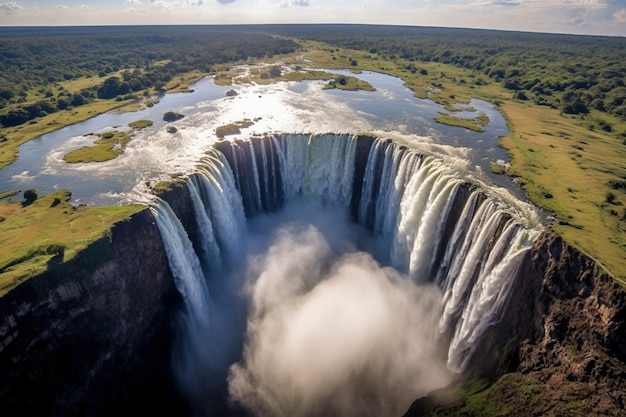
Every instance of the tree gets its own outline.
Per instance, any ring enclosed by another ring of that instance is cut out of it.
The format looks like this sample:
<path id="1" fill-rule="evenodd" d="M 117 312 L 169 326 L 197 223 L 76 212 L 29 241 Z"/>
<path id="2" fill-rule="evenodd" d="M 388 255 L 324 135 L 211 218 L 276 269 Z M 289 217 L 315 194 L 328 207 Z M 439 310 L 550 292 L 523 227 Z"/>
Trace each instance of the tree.
<path id="1" fill-rule="evenodd" d="M 34 189 L 28 189 L 23 192 L 24 200 L 22 203 L 22 206 L 27 206 L 33 203 L 38 197 L 37 191 Z"/>
<path id="2" fill-rule="evenodd" d="M 121 87 L 118 77 L 110 77 L 103 83 L 102 87 L 98 89 L 97 94 L 99 98 L 110 99 L 122 94 L 120 91 Z"/>

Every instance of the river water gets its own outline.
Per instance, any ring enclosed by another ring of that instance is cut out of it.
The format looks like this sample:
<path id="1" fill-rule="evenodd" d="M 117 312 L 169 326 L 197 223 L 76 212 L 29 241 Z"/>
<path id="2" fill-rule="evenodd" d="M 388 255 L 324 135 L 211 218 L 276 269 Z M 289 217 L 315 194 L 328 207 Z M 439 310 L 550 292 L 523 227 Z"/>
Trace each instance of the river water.
<path id="1" fill-rule="evenodd" d="M 104 205 L 148 201 L 151 197 L 149 187 L 158 181 L 170 179 L 170 174 L 190 173 L 207 149 L 219 139 L 214 132 L 217 127 L 250 118 L 255 123 L 238 135 L 227 138 L 246 138 L 253 134 L 285 132 L 292 133 L 363 133 L 392 138 L 448 159 L 467 175 L 506 188 L 519 197 L 523 196 L 521 190 L 506 176 L 492 174 L 489 170 L 490 163 L 507 160 L 506 151 L 497 146 L 498 137 L 509 133 L 504 118 L 490 103 L 474 99 L 466 106 L 469 110 L 455 115 L 470 118 L 484 112 L 490 120 L 482 133 L 435 123 L 434 118 L 445 109 L 431 100 L 419 99 L 397 78 L 378 73 L 368 72 L 353 74 L 348 71 L 332 71 L 354 76 L 367 81 L 377 89 L 373 92 L 357 91 L 323 90 L 324 81 L 284 82 L 266 85 L 217 86 L 209 77 L 192 85 L 193 93 L 166 94 L 153 107 L 134 112 L 126 113 L 115 110 L 42 136 L 21 146 L 19 160 L 0 171 L 0 192 L 35 188 L 41 195 L 60 189 L 70 189 L 74 204 Z M 97 137 L 92 134 L 112 130 L 128 130 L 128 123 L 142 119 L 153 120 L 153 126 L 137 132 L 123 154 L 113 160 L 99 163 L 67 164 L 62 157 L 72 150 L 92 144 Z M 185 114 L 184 118 L 171 124 L 177 128 L 176 133 L 167 133 L 163 115 L 167 110 Z M 234 97 L 226 97 L 226 91 L 234 88 L 239 94 Z"/>

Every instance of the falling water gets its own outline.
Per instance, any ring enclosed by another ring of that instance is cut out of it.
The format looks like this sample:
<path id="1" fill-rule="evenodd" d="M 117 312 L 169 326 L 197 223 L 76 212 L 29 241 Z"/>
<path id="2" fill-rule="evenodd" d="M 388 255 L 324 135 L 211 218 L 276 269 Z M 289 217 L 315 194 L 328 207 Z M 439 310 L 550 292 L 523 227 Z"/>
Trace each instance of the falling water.
<path id="1" fill-rule="evenodd" d="M 435 311 L 438 323 L 429 343 L 443 343 L 447 348 L 446 362 L 449 370 L 461 373 L 470 363 L 474 347 L 486 329 L 500 319 L 509 299 L 510 291 L 520 265 L 536 233 L 519 212 L 487 188 L 471 183 L 435 157 L 425 155 L 389 140 L 374 140 L 367 155 L 362 179 L 355 178 L 358 137 L 328 134 L 315 136 L 299 135 L 268 136 L 247 141 L 221 141 L 207 156 L 186 184 L 193 207 L 195 226 L 201 239 L 193 244 L 165 201 L 159 201 L 153 210 L 166 247 L 170 266 L 190 320 L 185 335 L 195 341 L 198 328 L 207 333 L 216 332 L 214 323 L 225 312 L 211 311 L 213 305 L 206 282 L 216 276 L 227 277 L 246 252 L 246 217 L 277 211 L 294 201 L 308 201 L 323 206 L 344 208 L 347 213 L 353 204 L 355 221 L 371 232 L 387 250 L 378 261 L 394 268 L 415 288 L 436 287 L 441 296 Z M 213 350 L 194 349 L 193 359 L 202 362 L 206 358 L 195 358 Z M 249 332 L 259 331 L 254 318 L 249 318 Z M 220 335 L 211 334 L 203 336 L 214 339 Z M 248 346 L 245 352 L 251 353 L 254 347 Z M 357 193 L 353 184 L 361 185 Z"/>

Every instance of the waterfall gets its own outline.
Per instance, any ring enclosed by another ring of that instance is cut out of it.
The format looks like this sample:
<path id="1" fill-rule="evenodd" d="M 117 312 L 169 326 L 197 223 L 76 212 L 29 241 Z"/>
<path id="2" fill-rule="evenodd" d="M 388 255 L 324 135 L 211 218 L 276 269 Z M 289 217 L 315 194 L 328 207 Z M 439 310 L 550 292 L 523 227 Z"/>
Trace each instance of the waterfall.
<path id="1" fill-rule="evenodd" d="M 476 187 L 472 189 L 439 160 L 432 157 L 424 157 L 413 151 L 388 142 L 378 141 L 373 147 L 368 159 L 359 212 L 359 222 L 389 242 L 391 264 L 415 282 L 435 282 L 445 292 L 439 329 L 441 334 L 450 338 L 448 366 L 459 373 L 467 366 L 476 341 L 489 325 L 497 322 L 506 303 L 524 253 L 529 249 L 534 232 L 522 226 L 521 221 L 495 199 Z"/>
<path id="2" fill-rule="evenodd" d="M 207 361 L 197 357 L 221 348 L 206 349 L 207 337 L 213 343 L 220 338 L 218 326 L 230 312 L 214 307 L 219 297 L 211 300 L 207 284 L 226 277 L 229 271 L 241 264 L 246 250 L 247 219 L 262 213 L 277 212 L 288 203 L 295 201 L 313 202 L 322 206 L 338 207 L 352 212 L 355 222 L 368 230 L 386 250 L 379 261 L 394 268 L 402 274 L 407 284 L 417 288 L 437 288 L 439 305 L 429 308 L 437 324 L 430 342 L 445 345 L 447 369 L 461 373 L 470 363 L 474 349 L 484 332 L 501 318 L 522 261 L 537 232 L 528 226 L 520 213 L 484 186 L 473 184 L 438 159 L 388 140 L 359 141 L 354 135 L 283 135 L 256 137 L 248 141 L 220 141 L 200 162 L 196 173 L 190 176 L 187 185 L 198 242 L 192 242 L 166 201 L 159 201 L 152 210 L 164 240 L 171 268 L 190 320 L 186 331 L 196 348 L 185 362 L 187 368 L 193 368 L 193 361 Z M 192 373 L 207 368 L 206 364 L 195 368 Z M 199 329 L 204 333 L 201 338 L 194 335 Z"/>
<path id="3" fill-rule="evenodd" d="M 176 286 L 183 299 L 191 321 L 201 327 L 210 319 L 210 298 L 198 256 L 196 254 L 185 230 L 167 202 L 159 199 L 156 205 L 151 208 L 164 243 L 165 248 L 169 263 Z"/>

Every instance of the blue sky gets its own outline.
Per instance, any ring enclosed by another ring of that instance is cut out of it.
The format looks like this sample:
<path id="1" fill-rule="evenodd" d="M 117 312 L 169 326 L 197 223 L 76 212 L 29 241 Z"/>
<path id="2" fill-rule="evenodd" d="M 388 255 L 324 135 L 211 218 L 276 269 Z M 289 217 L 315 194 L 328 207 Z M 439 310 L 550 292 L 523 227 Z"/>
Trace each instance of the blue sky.
<path id="1" fill-rule="evenodd" d="M 11 25 L 78 25 L 143 24 L 222 24 L 245 23 L 363 23 L 482 28 L 529 31 L 626 36 L 626 0 L 370 0 L 109 0 L 26 0 L 12 1 L 0 0 L 0 26 Z"/>

